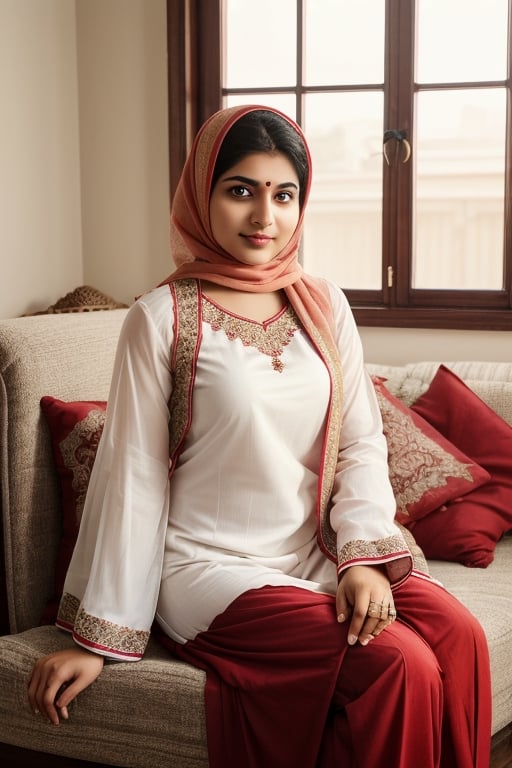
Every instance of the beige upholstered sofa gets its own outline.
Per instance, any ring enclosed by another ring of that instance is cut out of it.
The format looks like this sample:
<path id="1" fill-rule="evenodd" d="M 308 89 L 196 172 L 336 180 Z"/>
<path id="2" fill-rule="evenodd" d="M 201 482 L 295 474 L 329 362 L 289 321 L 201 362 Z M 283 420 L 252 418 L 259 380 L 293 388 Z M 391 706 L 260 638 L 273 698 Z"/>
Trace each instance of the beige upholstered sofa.
<path id="1" fill-rule="evenodd" d="M 31 713 L 26 698 L 26 680 L 36 656 L 70 644 L 69 637 L 52 626 L 39 626 L 42 611 L 53 590 L 55 560 L 62 527 L 59 491 L 48 430 L 40 410 L 40 398 L 46 394 L 65 400 L 101 400 L 107 397 L 115 347 L 126 310 L 118 310 L 31 317 L 0 321 L 0 478 L 5 582 L 3 586 L 3 635 L 0 640 L 0 759 L 3 765 L 78 766 L 83 761 L 134 768 L 202 768 L 208 766 L 203 705 L 204 673 L 170 658 L 153 640 L 143 661 L 135 664 L 118 663 L 106 666 L 98 681 L 72 704 L 70 720 L 55 728 Z M 506 537 L 498 544 L 494 562 L 485 569 L 467 568 L 457 563 L 430 562 L 431 571 L 479 617 L 487 633 L 491 654 L 494 695 L 493 734 L 496 754 L 509 748 L 512 707 L 512 537 Z M 458 374 L 475 385 L 481 397 L 489 396 L 492 406 L 512 424 L 512 363 L 498 365 L 461 363 L 454 366 Z M 426 387 L 437 366 L 428 364 L 402 368 L 369 367 L 372 372 L 387 375 L 390 389 L 410 403 Z M 512 763 L 494 763 L 498 768 Z"/>

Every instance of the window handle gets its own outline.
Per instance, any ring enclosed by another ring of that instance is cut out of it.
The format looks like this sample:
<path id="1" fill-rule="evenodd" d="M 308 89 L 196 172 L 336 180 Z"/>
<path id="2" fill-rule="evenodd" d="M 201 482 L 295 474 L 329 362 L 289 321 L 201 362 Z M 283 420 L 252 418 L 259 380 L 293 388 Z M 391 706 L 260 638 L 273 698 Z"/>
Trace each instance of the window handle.
<path id="1" fill-rule="evenodd" d="M 406 132 L 398 129 L 389 129 L 384 132 L 383 143 L 383 153 L 387 164 L 390 165 L 390 161 L 386 144 L 393 139 L 403 145 L 405 152 L 402 162 L 404 164 L 409 161 L 411 154 L 411 147 L 409 142 L 406 137 Z"/>

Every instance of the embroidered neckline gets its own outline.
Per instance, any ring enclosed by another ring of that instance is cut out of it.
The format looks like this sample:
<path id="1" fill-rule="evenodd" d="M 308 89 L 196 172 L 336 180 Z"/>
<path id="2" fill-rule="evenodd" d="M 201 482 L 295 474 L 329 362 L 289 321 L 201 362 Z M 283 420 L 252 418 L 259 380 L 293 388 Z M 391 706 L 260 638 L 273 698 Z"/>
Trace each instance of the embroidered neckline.
<path id="1" fill-rule="evenodd" d="M 257 349 L 261 353 L 270 357 L 273 370 L 283 372 L 284 364 L 280 358 L 284 349 L 291 341 L 295 333 L 300 327 L 299 321 L 291 305 L 285 306 L 275 315 L 264 322 L 260 322 L 242 317 L 223 308 L 208 297 L 202 295 L 202 319 L 209 324 L 213 331 L 223 331 L 229 340 L 240 339 L 244 346 L 250 346 Z"/>

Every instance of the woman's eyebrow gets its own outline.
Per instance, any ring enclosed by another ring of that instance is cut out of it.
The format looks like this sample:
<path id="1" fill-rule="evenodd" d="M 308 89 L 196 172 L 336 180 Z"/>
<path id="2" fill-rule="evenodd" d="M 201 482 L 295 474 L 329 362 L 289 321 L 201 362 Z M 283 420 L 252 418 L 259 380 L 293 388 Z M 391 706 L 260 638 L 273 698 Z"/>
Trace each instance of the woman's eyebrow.
<path id="1" fill-rule="evenodd" d="M 233 176 L 222 179 L 223 182 L 228 182 L 237 181 L 241 183 L 246 184 L 250 186 L 257 187 L 261 186 L 261 182 L 251 178 L 243 176 Z M 291 181 L 278 184 L 277 187 L 279 189 L 293 187 L 298 190 L 298 185 L 294 182 Z"/>

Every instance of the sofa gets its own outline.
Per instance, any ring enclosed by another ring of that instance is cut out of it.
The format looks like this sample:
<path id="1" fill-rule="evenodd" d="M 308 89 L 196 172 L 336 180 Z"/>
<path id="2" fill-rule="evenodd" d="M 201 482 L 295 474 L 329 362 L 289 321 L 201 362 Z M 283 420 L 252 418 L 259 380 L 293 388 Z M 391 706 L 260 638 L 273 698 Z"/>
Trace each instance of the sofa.
<path id="1" fill-rule="evenodd" d="M 51 624 L 41 623 L 56 588 L 56 573 L 63 534 L 62 480 L 57 471 L 50 429 L 41 409 L 41 397 L 50 396 L 64 402 L 106 400 L 118 335 L 127 310 L 117 310 L 40 315 L 0 321 L 0 481 L 2 520 L 2 634 L 0 641 L 0 757 L 2 765 L 78 766 L 90 763 L 138 768 L 201 768 L 208 766 L 203 701 L 204 673 L 170 657 L 153 637 L 143 660 L 135 664 L 119 663 L 106 665 L 98 680 L 71 705 L 70 719 L 56 728 L 31 712 L 26 697 L 27 678 L 37 656 L 71 645 L 70 637 Z M 493 767 L 511 766 L 512 675 L 512 537 L 504 534 L 496 544 L 491 561 L 486 567 L 469 567 L 459 562 L 429 560 L 429 570 L 479 618 L 487 635 L 491 656 L 493 691 Z M 459 376 L 508 423 L 512 424 L 512 363 L 446 363 Z M 393 367 L 369 364 L 370 374 L 383 378 L 390 392 L 409 407 L 425 391 L 439 366 L 436 362 Z"/>

